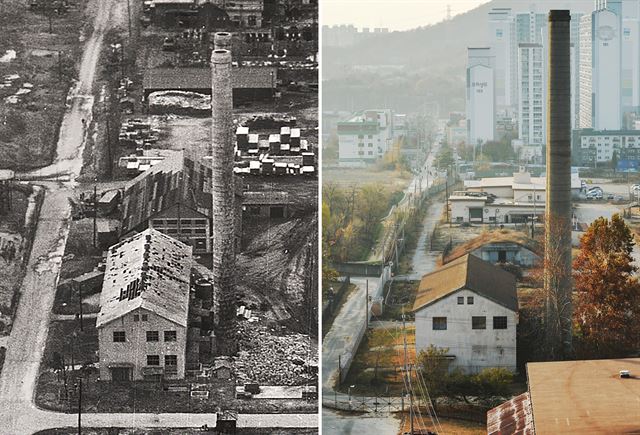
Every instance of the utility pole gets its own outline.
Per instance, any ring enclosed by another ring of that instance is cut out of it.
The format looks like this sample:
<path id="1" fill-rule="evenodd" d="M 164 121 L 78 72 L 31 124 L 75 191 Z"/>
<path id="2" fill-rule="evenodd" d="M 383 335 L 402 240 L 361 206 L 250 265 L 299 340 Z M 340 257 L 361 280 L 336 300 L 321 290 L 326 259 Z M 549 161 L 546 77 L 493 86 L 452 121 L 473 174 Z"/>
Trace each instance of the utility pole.
<path id="1" fill-rule="evenodd" d="M 94 186 L 93 209 L 94 212 L 93 215 L 93 244 L 94 248 L 97 248 L 97 186 L 95 183 Z"/>
<path id="2" fill-rule="evenodd" d="M 131 44 L 132 30 L 131 13 L 130 0 L 127 0 L 127 5 L 128 23 L 129 41 L 129 45 Z"/>
<path id="3" fill-rule="evenodd" d="M 80 330 L 83 331 L 83 316 L 82 295 L 82 285 L 74 281 L 73 281 L 77 287 L 78 291 L 79 307 L 79 312 Z"/>
<path id="4" fill-rule="evenodd" d="M 78 435 L 81 435 L 81 423 L 82 403 L 82 378 L 79 378 L 78 391 Z"/>
<path id="5" fill-rule="evenodd" d="M 365 331 L 368 329 L 369 325 L 369 294 L 368 283 L 368 279 L 366 280 L 365 297 Z"/>
<path id="6" fill-rule="evenodd" d="M 403 310 L 402 316 L 403 328 L 403 345 L 404 355 L 403 364 L 404 376 L 406 376 L 406 383 L 409 387 L 407 390 L 409 394 L 410 405 L 409 409 L 410 417 L 410 434 L 413 435 L 414 431 L 413 418 L 413 393 L 410 381 L 410 376 L 408 371 L 407 358 L 407 350 L 406 327 L 406 320 L 405 315 Z"/>

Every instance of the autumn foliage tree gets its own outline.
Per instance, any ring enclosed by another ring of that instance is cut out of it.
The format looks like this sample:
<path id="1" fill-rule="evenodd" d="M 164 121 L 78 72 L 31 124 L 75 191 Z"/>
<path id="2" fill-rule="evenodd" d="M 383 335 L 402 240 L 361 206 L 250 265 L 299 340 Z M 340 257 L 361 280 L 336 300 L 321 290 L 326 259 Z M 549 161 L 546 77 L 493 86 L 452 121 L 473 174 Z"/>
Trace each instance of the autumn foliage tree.
<path id="1" fill-rule="evenodd" d="M 593 222 L 580 240 L 580 252 L 574 261 L 574 324 L 577 344 L 576 349 L 580 357 L 616 357 L 627 356 L 632 351 L 637 349 L 640 331 L 640 284 L 635 274 L 637 267 L 632 264 L 633 236 L 621 216 L 616 214 L 610 219 L 600 218 Z"/>

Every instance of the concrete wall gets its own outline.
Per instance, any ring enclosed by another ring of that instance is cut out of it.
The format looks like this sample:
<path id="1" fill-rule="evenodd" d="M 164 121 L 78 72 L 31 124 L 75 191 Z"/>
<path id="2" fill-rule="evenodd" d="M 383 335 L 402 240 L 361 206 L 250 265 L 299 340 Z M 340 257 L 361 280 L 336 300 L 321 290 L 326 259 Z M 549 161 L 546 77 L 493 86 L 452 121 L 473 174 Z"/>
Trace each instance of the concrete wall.
<path id="1" fill-rule="evenodd" d="M 473 292 L 465 289 L 454 293 L 437 302 L 418 311 L 415 316 L 416 332 L 416 351 L 419 352 L 431 345 L 441 348 L 449 348 L 449 355 L 456 355 L 450 367 L 459 368 L 468 373 L 475 373 L 490 367 L 502 367 L 516 371 L 516 331 L 517 317 L 516 313 Z M 472 316 L 486 316 L 486 330 L 472 330 Z M 493 316 L 507 316 L 507 329 L 501 330 L 493 330 Z M 433 317 L 447 317 L 447 330 L 433 330 Z M 467 296 L 474 296 L 474 304 L 467 305 Z M 460 296 L 464 297 L 464 305 L 458 305 L 456 299 Z"/>
<path id="2" fill-rule="evenodd" d="M 185 355 L 187 336 L 187 329 L 146 310 L 140 310 L 128 314 L 98 329 L 99 346 L 100 380 L 111 380 L 111 372 L 108 365 L 128 363 L 133 365 L 133 380 L 143 380 L 142 368 L 147 366 L 147 355 L 160 355 L 160 367 L 164 367 L 164 355 L 177 355 L 177 375 L 167 377 L 173 379 L 184 379 L 185 367 Z M 174 342 L 164 342 L 164 330 L 175 330 L 178 339 Z M 126 343 L 113 342 L 113 331 L 125 331 Z M 159 342 L 146 342 L 146 331 L 159 331 Z M 133 320 L 134 313 L 141 317 L 137 322 Z M 148 315 L 148 321 L 142 321 L 142 314 Z"/>

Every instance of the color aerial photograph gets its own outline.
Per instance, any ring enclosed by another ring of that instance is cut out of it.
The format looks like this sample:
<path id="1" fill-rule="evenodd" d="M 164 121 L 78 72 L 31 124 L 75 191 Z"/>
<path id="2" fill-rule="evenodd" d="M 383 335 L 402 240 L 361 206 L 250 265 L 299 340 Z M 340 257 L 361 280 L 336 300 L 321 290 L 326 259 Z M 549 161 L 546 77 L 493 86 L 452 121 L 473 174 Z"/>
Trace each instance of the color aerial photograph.
<path id="1" fill-rule="evenodd" d="M 321 8 L 322 280 L 322 345 L 321 352 L 322 434 L 429 434 L 496 435 L 519 434 L 640 434 L 640 97 L 640 0 L 537 1 L 473 0 L 392 1 L 322 0 Z"/>
<path id="2" fill-rule="evenodd" d="M 91 435 L 294 434 L 319 434 L 319 194 L 318 1 L 301 0 L 0 0 L 0 434 Z"/>

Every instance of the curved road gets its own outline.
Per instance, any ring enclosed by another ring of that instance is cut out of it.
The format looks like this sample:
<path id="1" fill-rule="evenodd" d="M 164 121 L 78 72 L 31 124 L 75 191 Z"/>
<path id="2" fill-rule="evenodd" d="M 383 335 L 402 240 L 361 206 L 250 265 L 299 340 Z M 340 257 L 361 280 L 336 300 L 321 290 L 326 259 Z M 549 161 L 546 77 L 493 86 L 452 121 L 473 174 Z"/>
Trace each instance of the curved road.
<path id="1" fill-rule="evenodd" d="M 79 71 L 80 80 L 69 94 L 67 111 L 61 125 L 56 159 L 51 166 L 32 172 L 30 176 L 62 176 L 70 183 L 49 183 L 42 207 L 11 334 L 8 340 L 4 365 L 0 374 L 0 434 L 12 435 L 31 434 L 41 430 L 59 427 L 74 427 L 77 423 L 77 416 L 38 409 L 33 403 L 34 393 L 49 327 L 49 323 L 63 255 L 69 230 L 71 208 L 69 200 L 73 193 L 73 186 L 82 168 L 84 144 L 92 111 L 94 79 L 105 32 L 113 25 L 111 18 L 116 9 L 122 7 L 122 1 L 100 0 L 94 2 L 95 20 L 92 34 L 86 43 Z M 121 414 L 85 413 L 82 419 L 84 427 L 156 427 L 197 427 L 207 424 L 212 427 L 216 423 L 215 414 Z M 238 416 L 238 427 L 314 428 L 318 426 L 318 416 L 314 414 L 252 414 Z"/>

